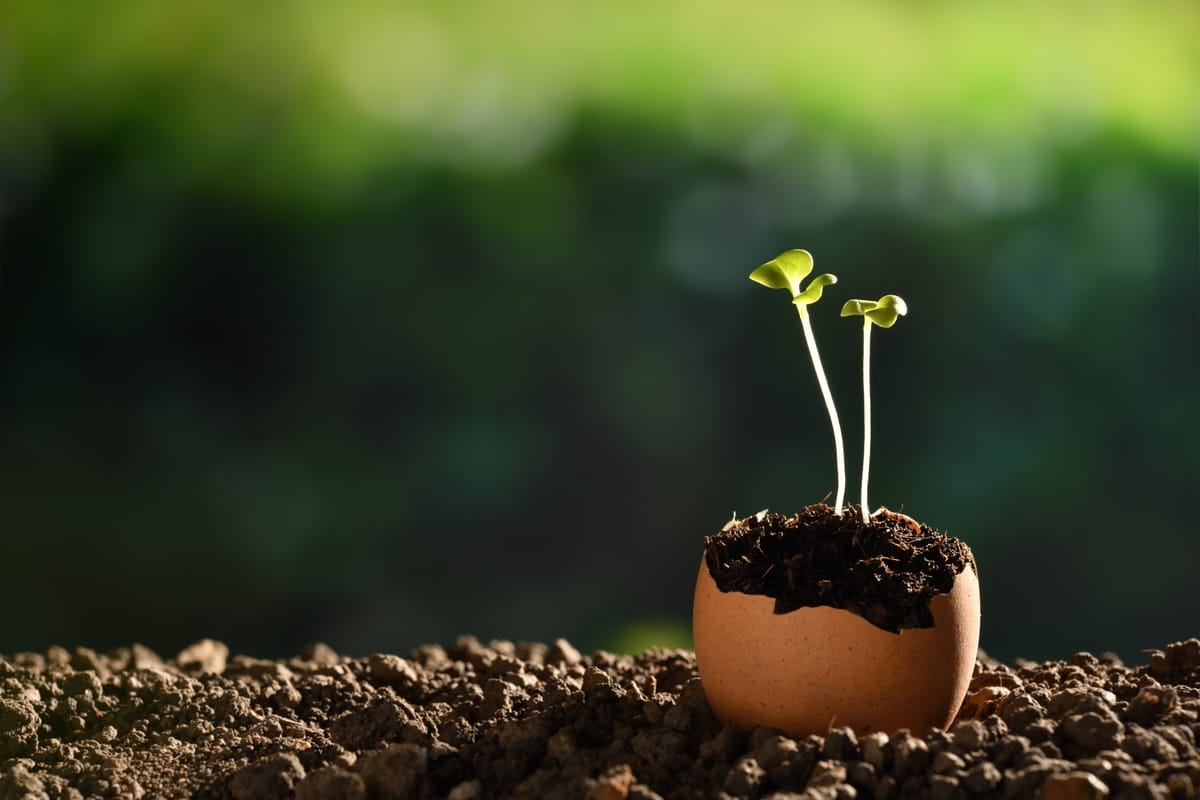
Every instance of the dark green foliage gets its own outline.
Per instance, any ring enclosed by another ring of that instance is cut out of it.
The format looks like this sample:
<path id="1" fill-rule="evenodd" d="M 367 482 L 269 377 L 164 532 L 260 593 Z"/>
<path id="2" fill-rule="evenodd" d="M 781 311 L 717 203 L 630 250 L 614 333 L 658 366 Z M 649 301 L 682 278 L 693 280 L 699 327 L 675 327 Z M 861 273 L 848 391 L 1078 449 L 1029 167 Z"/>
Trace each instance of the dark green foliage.
<path id="1" fill-rule="evenodd" d="M 850 198 L 820 183 L 821 160 L 802 142 L 760 163 L 619 119 L 580 117 L 529 164 L 490 170 L 399 160 L 348 193 L 316 209 L 233 192 L 187 173 L 140 140 L 135 124 L 52 140 L 53 157 L 33 174 L 11 167 L 0 264 L 0 651 L 74 641 L 102 648 L 138 639 L 165 650 L 207 634 L 263 656 L 323 637 L 349 653 L 399 649 L 463 632 L 547 640 L 566 634 L 591 647 L 632 619 L 686 617 L 701 541 L 735 511 L 794 511 L 833 490 L 828 435 L 780 437 L 780 418 L 818 421 L 823 413 L 791 315 L 753 301 L 744 265 L 800 241 L 861 287 L 897 287 L 922 310 L 873 368 L 879 452 L 892 453 L 871 494 L 971 543 L 985 583 L 985 647 L 999 655 L 1061 656 L 1066 649 L 1116 649 L 1132 657 L 1142 645 L 1185 636 L 1195 609 L 1177 602 L 1200 557 L 1195 525 L 1162 500 L 1189 496 L 1199 469 L 1194 168 L 1112 132 L 1042 150 L 1037 188 L 1002 207 L 972 207 L 935 179 L 943 164 L 931 156 L 925 194 L 888 195 L 894 165 L 851 150 L 858 187 Z M 859 338 L 826 325 L 821 338 L 834 391 L 853 398 L 860 364 Z M 806 187 L 803 203 L 779 206 L 792 180 Z"/>

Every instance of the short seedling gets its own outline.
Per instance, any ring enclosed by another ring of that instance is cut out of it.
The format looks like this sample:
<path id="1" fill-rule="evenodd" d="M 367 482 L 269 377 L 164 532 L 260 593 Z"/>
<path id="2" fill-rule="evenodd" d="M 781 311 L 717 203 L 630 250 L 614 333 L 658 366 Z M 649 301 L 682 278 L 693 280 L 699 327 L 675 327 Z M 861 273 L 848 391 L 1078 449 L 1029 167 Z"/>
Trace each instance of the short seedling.
<path id="1" fill-rule="evenodd" d="M 750 275 L 750 279 L 769 288 L 789 290 L 799 315 L 818 382 L 827 408 L 834 434 L 837 465 L 838 483 L 835 507 L 835 514 L 841 515 L 845 492 L 845 462 L 844 449 L 839 419 L 826 378 L 815 340 L 807 308 L 821 299 L 824 287 L 838 282 L 835 275 L 826 273 L 814 277 L 805 289 L 801 291 L 801 282 L 813 271 L 813 257 L 807 250 L 795 249 L 785 252 L 754 270 Z"/>
<path id="2" fill-rule="evenodd" d="M 871 418 L 869 369 L 870 355 L 870 332 L 873 324 L 887 329 L 894 325 L 898 317 L 907 313 L 907 307 L 903 299 L 896 295 L 888 294 L 875 301 L 855 299 L 847 301 L 841 310 L 840 317 L 859 316 L 864 317 L 863 330 L 863 375 L 864 419 L 864 450 L 861 483 L 861 497 L 862 515 L 864 524 L 870 524 L 870 513 L 868 503 L 868 481 L 871 441 Z"/>

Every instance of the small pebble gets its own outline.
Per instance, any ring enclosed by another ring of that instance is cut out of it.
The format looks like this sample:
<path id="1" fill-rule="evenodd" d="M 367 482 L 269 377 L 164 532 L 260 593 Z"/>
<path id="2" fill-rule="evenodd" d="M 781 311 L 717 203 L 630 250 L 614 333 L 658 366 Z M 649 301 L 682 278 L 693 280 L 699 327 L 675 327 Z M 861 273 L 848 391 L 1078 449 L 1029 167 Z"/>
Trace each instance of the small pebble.
<path id="1" fill-rule="evenodd" d="M 1094 775 L 1084 772 L 1073 772 L 1059 775 L 1049 775 L 1042 784 L 1041 795 L 1042 800 L 1098 800 L 1108 797 L 1109 791 L 1108 787 Z"/>

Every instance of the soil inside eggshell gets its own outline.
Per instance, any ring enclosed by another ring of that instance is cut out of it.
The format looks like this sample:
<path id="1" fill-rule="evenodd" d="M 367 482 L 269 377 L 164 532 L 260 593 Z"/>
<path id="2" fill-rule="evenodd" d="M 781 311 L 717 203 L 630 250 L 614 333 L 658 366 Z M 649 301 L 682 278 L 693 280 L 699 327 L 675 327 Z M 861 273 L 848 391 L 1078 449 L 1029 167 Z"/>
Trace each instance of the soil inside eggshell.
<path id="1" fill-rule="evenodd" d="M 775 613 L 782 614 L 803 607 L 828 606 L 855 612 L 879 628 L 896 633 L 907 628 L 930 628 L 935 623 L 929 605 L 933 597 L 951 590 L 955 578 L 966 568 L 976 569 L 973 554 L 965 543 L 901 514 L 884 510 L 873 516 L 867 525 L 856 510 L 846 509 L 839 517 L 829 505 L 816 504 L 790 517 L 765 511 L 741 520 L 733 519 L 721 531 L 705 538 L 705 562 L 719 590 L 767 596 L 775 600 Z"/>

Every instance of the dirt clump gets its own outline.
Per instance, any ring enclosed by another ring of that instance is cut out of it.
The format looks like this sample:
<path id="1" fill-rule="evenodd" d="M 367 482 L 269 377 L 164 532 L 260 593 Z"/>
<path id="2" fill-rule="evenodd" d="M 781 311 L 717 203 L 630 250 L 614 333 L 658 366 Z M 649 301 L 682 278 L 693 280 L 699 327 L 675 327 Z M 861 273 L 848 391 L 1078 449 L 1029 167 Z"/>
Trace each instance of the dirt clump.
<path id="1" fill-rule="evenodd" d="M 1200 640 L 1187 640 L 1152 653 L 1148 665 L 1131 669 L 1114 657 L 1082 653 L 1065 662 L 1001 664 L 981 656 L 960 714 L 948 731 L 857 734 L 846 728 L 798 740 L 766 727 L 743 733 L 718 724 L 707 704 L 691 651 L 653 649 L 634 656 L 580 653 L 569 644 L 483 643 L 465 636 L 449 646 L 424 646 L 409 654 L 346 658 L 321 645 L 281 662 L 231 655 L 220 642 L 199 642 L 168 661 L 137 645 L 100 655 L 84 648 L 0 656 L 0 800 L 78 800 L 82 798 L 277 798 L 363 800 L 402 798 L 592 798 L 596 800 L 891 798 L 1186 798 L 1200 795 Z"/>

